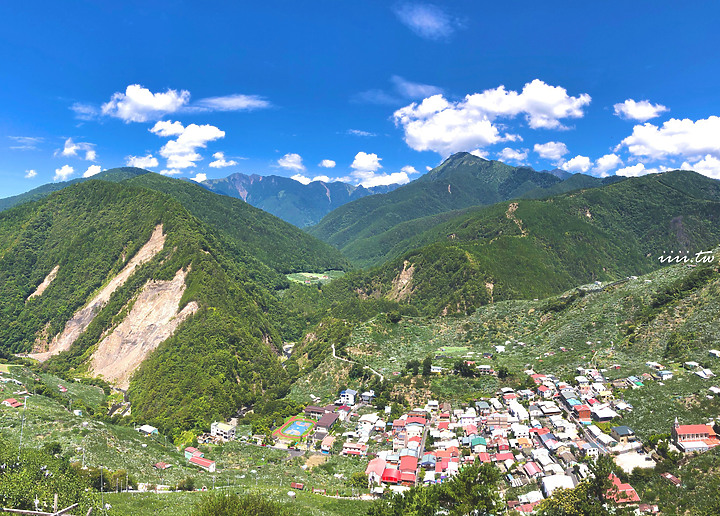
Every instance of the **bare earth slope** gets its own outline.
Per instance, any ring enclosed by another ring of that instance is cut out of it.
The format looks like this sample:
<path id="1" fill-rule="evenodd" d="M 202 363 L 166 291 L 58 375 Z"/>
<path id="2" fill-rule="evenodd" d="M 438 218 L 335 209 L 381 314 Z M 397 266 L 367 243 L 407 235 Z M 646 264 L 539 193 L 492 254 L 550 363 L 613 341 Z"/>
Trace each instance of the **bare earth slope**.
<path id="1" fill-rule="evenodd" d="M 188 272 L 180 269 L 171 281 L 149 281 L 143 288 L 129 313 L 113 332 L 101 341 L 91 360 L 91 370 L 95 376 L 101 376 L 107 381 L 122 389 L 128 389 L 130 377 L 135 370 L 149 354 L 174 333 L 179 324 L 198 309 L 198 304 L 194 301 L 189 303 L 179 312 L 179 304 L 186 287 L 185 278 Z"/>
<path id="2" fill-rule="evenodd" d="M 49 345 L 49 349 L 43 352 L 34 353 L 29 356 L 43 362 L 52 356 L 69 349 L 75 340 L 79 337 L 92 321 L 96 315 L 108 301 L 111 295 L 129 279 L 137 267 L 150 260 L 163 248 L 165 241 L 162 225 L 157 225 L 149 240 L 130 261 L 86 306 L 78 311 L 66 324 L 64 330 L 58 335 L 53 338 Z"/>

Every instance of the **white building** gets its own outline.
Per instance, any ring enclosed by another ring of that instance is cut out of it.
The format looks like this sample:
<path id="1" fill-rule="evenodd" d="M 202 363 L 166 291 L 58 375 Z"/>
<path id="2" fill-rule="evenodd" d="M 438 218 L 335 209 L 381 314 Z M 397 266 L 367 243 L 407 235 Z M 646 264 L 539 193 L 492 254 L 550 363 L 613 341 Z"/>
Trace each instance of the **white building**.
<path id="1" fill-rule="evenodd" d="M 211 425 L 211 436 L 221 438 L 227 441 L 234 440 L 236 433 L 236 426 L 227 423 L 221 422 L 213 422 Z"/>

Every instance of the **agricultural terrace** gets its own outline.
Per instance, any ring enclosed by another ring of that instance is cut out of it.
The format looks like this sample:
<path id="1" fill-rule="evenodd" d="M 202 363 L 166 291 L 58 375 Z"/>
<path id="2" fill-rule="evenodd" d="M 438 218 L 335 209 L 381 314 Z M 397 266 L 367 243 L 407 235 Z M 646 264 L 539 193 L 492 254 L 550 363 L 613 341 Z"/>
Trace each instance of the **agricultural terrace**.
<path id="1" fill-rule="evenodd" d="M 310 285 L 314 285 L 319 283 L 323 284 L 327 283 L 344 275 L 344 271 L 326 271 L 322 273 L 313 273 L 307 272 L 295 273 L 287 275 L 287 278 L 291 281 L 298 283 Z"/>

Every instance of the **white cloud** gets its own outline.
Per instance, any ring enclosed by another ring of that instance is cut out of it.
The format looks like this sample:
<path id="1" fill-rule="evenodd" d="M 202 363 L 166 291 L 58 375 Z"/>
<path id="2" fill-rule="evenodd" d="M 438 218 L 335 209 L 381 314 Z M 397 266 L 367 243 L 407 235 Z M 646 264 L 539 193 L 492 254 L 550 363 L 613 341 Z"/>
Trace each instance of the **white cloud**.
<path id="1" fill-rule="evenodd" d="M 422 99 L 434 95 L 443 93 L 442 88 L 436 86 L 412 82 L 407 80 L 400 76 L 394 75 L 391 79 L 396 91 L 402 96 L 408 99 Z"/>
<path id="2" fill-rule="evenodd" d="M 313 178 L 312 181 L 331 182 L 332 180 L 329 176 L 325 175 L 318 175 Z"/>
<path id="3" fill-rule="evenodd" d="M 142 168 L 146 169 L 158 167 L 159 163 L 157 159 L 150 154 L 144 156 L 126 156 L 126 166 Z"/>
<path id="4" fill-rule="evenodd" d="M 498 153 L 498 157 L 501 161 L 506 162 L 513 162 L 517 164 L 523 164 L 527 158 L 528 150 L 524 149 L 517 150 L 507 147 Z"/>
<path id="5" fill-rule="evenodd" d="M 167 121 L 158 121 L 149 131 L 161 137 L 169 137 L 179 135 L 183 133 L 185 129 L 181 122 L 177 121 L 173 122 Z"/>
<path id="6" fill-rule="evenodd" d="M 37 172 L 33 169 L 28 169 L 30 170 L 26 170 L 24 177 L 28 179 L 29 179 L 33 178 L 37 176 Z"/>
<path id="7" fill-rule="evenodd" d="M 543 144 L 535 144 L 533 149 L 541 158 L 549 160 L 556 164 L 562 163 L 563 157 L 569 152 L 566 145 L 562 142 L 551 141 Z"/>
<path id="8" fill-rule="evenodd" d="M 717 179 L 720 179 L 720 159 L 708 154 L 701 160 L 693 164 L 686 162 L 684 162 L 680 168 L 686 170 L 692 170 L 704 175 Z"/>
<path id="9" fill-rule="evenodd" d="M 406 143 L 416 151 L 433 150 L 444 157 L 455 152 L 482 147 L 508 140 L 513 141 L 518 139 L 517 135 L 500 134 L 500 127 L 493 122 L 499 118 L 513 118 L 523 113 L 528 124 L 532 129 L 566 129 L 559 120 L 567 118 L 581 118 L 584 114 L 583 107 L 590 103 L 591 99 L 587 93 L 575 97 L 569 96 L 563 87 L 549 85 L 537 79 L 524 85 L 522 92 L 509 91 L 503 86 L 467 96 L 459 102 L 450 102 L 441 95 L 435 95 L 397 110 L 393 115 L 395 123 L 404 129 Z"/>
<path id="10" fill-rule="evenodd" d="M 661 168 L 646 168 L 643 163 L 639 163 L 632 166 L 625 167 L 616 171 L 615 174 L 619 176 L 634 177 L 638 177 L 647 174 L 665 172 L 663 171 L 670 170 L 663 167 Z"/>
<path id="11" fill-rule="evenodd" d="M 357 136 L 366 137 L 373 137 L 378 136 L 374 133 L 370 132 L 361 130 L 353 129 L 349 129 L 347 132 L 348 134 Z"/>
<path id="12" fill-rule="evenodd" d="M 578 155 L 566 162 L 561 165 L 560 168 L 568 172 L 576 173 L 580 172 L 584 173 L 588 171 L 592 165 L 592 161 L 588 157 L 580 155 Z"/>
<path id="13" fill-rule="evenodd" d="M 177 139 L 168 141 L 160 150 L 158 154 L 167 159 L 167 170 L 160 172 L 167 175 L 175 175 L 181 169 L 197 166 L 195 162 L 201 160 L 202 156 L 196 152 L 198 148 L 206 148 L 207 143 L 225 137 L 225 132 L 214 126 L 191 124 L 184 128 L 180 122 L 172 122 L 166 121 L 157 123 L 149 131 L 164 137 L 177 135 Z"/>
<path id="14" fill-rule="evenodd" d="M 202 182 L 207 180 L 207 175 L 204 173 L 197 173 L 195 177 L 189 178 L 193 181 L 198 182 Z"/>
<path id="15" fill-rule="evenodd" d="M 96 107 L 89 104 L 77 102 L 72 105 L 70 109 L 75 113 L 76 118 L 81 120 L 88 121 L 93 120 L 100 115 L 100 110 Z"/>
<path id="16" fill-rule="evenodd" d="M 88 178 L 93 176 L 101 172 L 102 170 L 101 166 L 97 165 L 90 165 L 87 170 L 83 173 L 83 178 Z"/>
<path id="17" fill-rule="evenodd" d="M 426 171 L 430 171 L 434 168 L 433 167 L 429 166 L 426 166 Z"/>
<path id="18" fill-rule="evenodd" d="M 174 113 L 189 103 L 190 97 L 189 91 L 185 90 L 178 91 L 170 88 L 165 92 L 154 93 L 138 84 L 127 85 L 125 93 L 117 92 L 113 94 L 110 101 L 102 105 L 102 114 L 118 118 L 126 122 L 144 122 L 162 117 L 167 114 Z"/>
<path id="19" fill-rule="evenodd" d="M 288 153 L 278 160 L 277 162 L 279 166 L 285 169 L 291 170 L 304 171 L 305 167 L 302 162 L 302 158 L 299 154 L 295 153 Z"/>
<path id="20" fill-rule="evenodd" d="M 470 154 L 480 158 L 485 159 L 489 156 L 489 152 L 487 151 L 481 150 L 479 149 L 476 149 L 469 151 L 469 155 Z M 428 167 L 428 171 L 429 170 L 433 169 L 430 167 Z"/>
<path id="21" fill-rule="evenodd" d="M 695 121 L 688 119 L 671 119 L 665 122 L 659 127 L 650 123 L 634 126 L 632 134 L 626 138 L 616 147 L 615 152 L 624 147 L 634 156 L 640 156 L 655 160 L 669 156 L 679 156 L 688 160 L 697 160 L 709 154 L 720 159 L 720 116 L 711 116 L 706 119 L 702 119 Z"/>
<path id="22" fill-rule="evenodd" d="M 366 173 L 365 177 L 361 178 L 359 184 L 367 188 L 378 186 L 382 186 L 394 184 L 404 184 L 409 182 L 409 176 L 404 172 L 397 172 L 389 174 L 382 174 Z"/>
<path id="23" fill-rule="evenodd" d="M 319 164 L 320 167 L 325 168 L 333 168 L 336 166 L 336 162 L 332 160 L 328 159 L 323 159 Z"/>
<path id="24" fill-rule="evenodd" d="M 290 177 L 293 179 L 303 184 L 304 185 L 308 185 L 312 180 L 308 177 L 301 174 L 296 174 Z"/>
<path id="25" fill-rule="evenodd" d="M 258 109 L 269 108 L 272 104 L 264 98 L 259 96 L 253 95 L 233 94 L 233 95 L 205 98 L 197 101 L 196 105 L 192 106 L 195 110 L 206 111 L 249 111 Z"/>
<path id="26" fill-rule="evenodd" d="M 402 172 L 408 175 L 417 174 L 418 172 L 414 167 L 410 165 L 407 165 L 401 168 L 401 172 Z"/>
<path id="27" fill-rule="evenodd" d="M 37 150 L 37 145 L 45 140 L 41 137 L 14 136 L 8 136 L 9 139 L 13 140 L 17 144 L 10 146 L 10 149 L 17 150 Z"/>
<path id="28" fill-rule="evenodd" d="M 611 153 L 612 154 L 607 154 L 597 159 L 593 168 L 591 172 L 596 175 L 602 177 L 606 177 L 610 171 L 624 164 L 621 158 L 615 154 Z"/>
<path id="29" fill-rule="evenodd" d="M 644 122 L 650 119 L 660 116 L 660 114 L 669 110 L 666 106 L 659 104 L 652 105 L 649 101 L 645 100 L 637 102 L 632 99 L 628 99 L 623 102 L 614 105 L 614 114 L 624 119 L 633 120 Z"/>
<path id="30" fill-rule="evenodd" d="M 214 168 L 222 168 L 237 165 L 237 161 L 233 160 L 226 160 L 223 152 L 217 152 L 213 154 L 213 158 L 216 160 L 209 163 L 209 167 Z"/>
<path id="31" fill-rule="evenodd" d="M 181 170 L 175 169 L 164 169 L 159 172 L 159 173 L 163 175 L 170 176 L 178 175 L 182 173 Z"/>
<path id="32" fill-rule="evenodd" d="M 371 153 L 369 154 L 361 151 L 357 153 L 351 166 L 356 172 L 374 172 L 383 166 L 380 164 L 381 158 L 378 158 L 377 154 Z"/>
<path id="33" fill-rule="evenodd" d="M 55 174 L 53 180 L 56 181 L 64 181 L 68 179 L 74 172 L 74 167 L 67 165 L 62 166 L 62 167 L 55 170 Z"/>
<path id="34" fill-rule="evenodd" d="M 65 157 L 78 156 L 78 151 L 85 152 L 85 159 L 89 161 L 94 161 L 97 157 L 96 151 L 94 149 L 94 144 L 86 142 L 73 142 L 72 138 L 69 138 L 65 141 L 63 150 L 55 153 Z"/>
<path id="35" fill-rule="evenodd" d="M 458 25 L 458 22 L 437 6 L 429 4 L 417 4 L 405 3 L 398 6 L 395 10 L 395 14 L 402 23 L 410 28 L 414 33 L 423 38 L 434 40 L 445 38 L 451 35 Z"/>

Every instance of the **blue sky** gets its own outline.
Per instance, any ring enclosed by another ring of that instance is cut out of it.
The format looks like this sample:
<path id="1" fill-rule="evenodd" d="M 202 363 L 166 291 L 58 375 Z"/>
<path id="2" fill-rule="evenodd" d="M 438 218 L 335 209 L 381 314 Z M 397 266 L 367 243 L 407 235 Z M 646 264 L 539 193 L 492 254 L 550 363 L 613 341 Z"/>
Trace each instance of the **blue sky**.
<path id="1" fill-rule="evenodd" d="M 716 25 L 720 9 L 716 2 L 476 2 L 318 1 L 308 2 L 114 2 L 4 2 L 0 10 L 0 197 L 13 195 L 51 181 L 75 178 L 131 163 L 177 177 L 224 177 L 234 172 L 285 175 L 305 182 L 318 177 L 371 185 L 412 180 L 456 151 L 471 151 L 485 157 L 542 169 L 560 168 L 597 175 L 639 175 L 683 166 L 720 179 L 720 40 Z"/>

